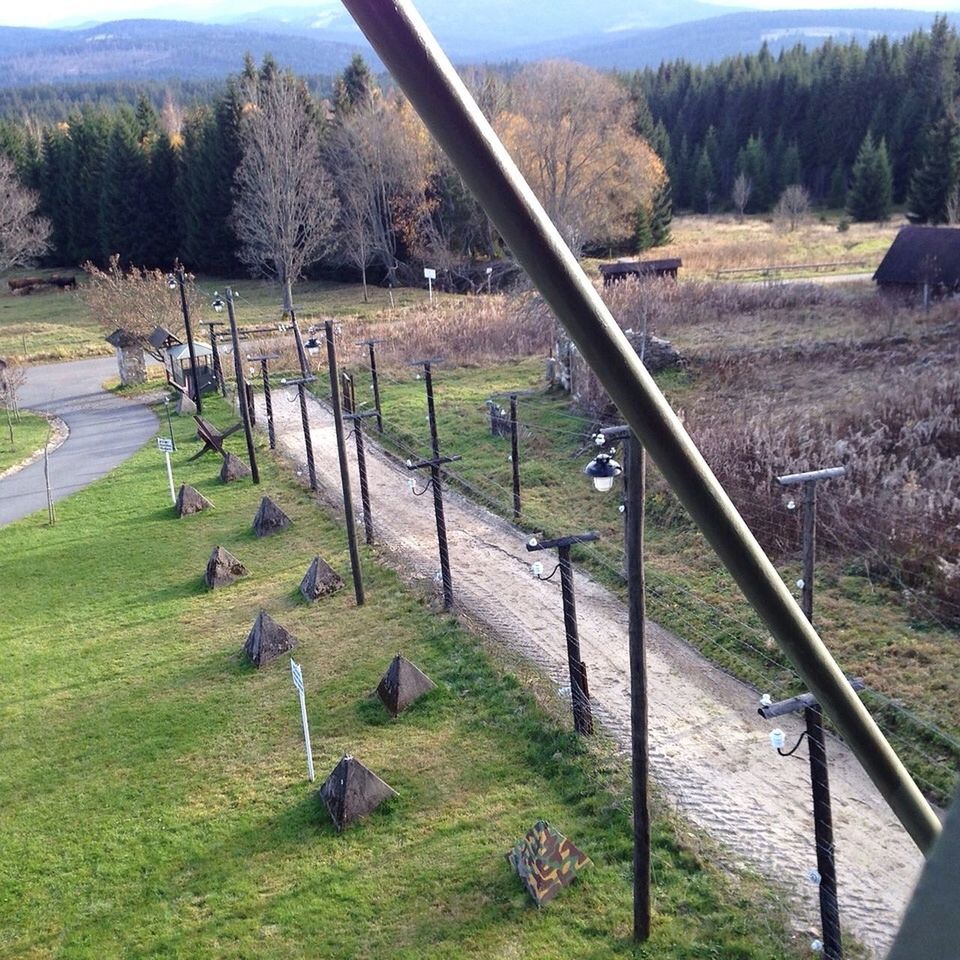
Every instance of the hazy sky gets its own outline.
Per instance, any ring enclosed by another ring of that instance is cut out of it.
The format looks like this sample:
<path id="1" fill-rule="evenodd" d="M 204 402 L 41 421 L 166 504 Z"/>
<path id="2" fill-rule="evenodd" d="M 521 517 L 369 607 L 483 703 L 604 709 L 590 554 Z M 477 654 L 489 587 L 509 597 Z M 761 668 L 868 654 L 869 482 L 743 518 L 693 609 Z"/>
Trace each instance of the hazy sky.
<path id="1" fill-rule="evenodd" d="M 173 19 L 201 19 L 215 9 L 219 12 L 229 9 L 231 13 L 262 9 L 277 4 L 318 8 L 330 8 L 330 0 L 323 0 L 301 3 L 296 0 L 242 0 L 227 5 L 221 0 L 198 0 L 182 5 L 176 3 L 155 7 L 131 5 L 130 0 L 42 0 L 33 0 L 32 3 L 4 3 L 4 8 L 0 14 L 0 24 L 15 26 L 47 26 L 66 21 L 101 20 L 135 17 L 153 17 Z M 743 0 L 726 0 L 730 5 L 747 6 L 766 10 L 783 9 L 859 8 L 880 7 L 953 12 L 960 11 L 960 0 L 856 0 Z"/>

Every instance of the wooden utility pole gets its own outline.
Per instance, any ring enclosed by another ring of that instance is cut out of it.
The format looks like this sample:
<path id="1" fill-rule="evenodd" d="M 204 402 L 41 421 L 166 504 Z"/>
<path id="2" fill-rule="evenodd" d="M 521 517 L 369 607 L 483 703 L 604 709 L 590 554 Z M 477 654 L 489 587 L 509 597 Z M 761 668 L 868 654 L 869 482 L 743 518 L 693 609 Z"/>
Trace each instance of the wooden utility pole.
<path id="1" fill-rule="evenodd" d="M 178 260 L 175 266 L 175 281 L 178 287 L 182 314 L 185 326 L 191 365 L 191 371 L 193 386 L 193 399 L 198 414 L 202 413 L 202 404 L 196 353 L 191 320 L 185 289 L 185 272 Z"/>
<path id="2" fill-rule="evenodd" d="M 521 498 L 518 427 L 517 412 L 517 395 L 513 393 L 510 397 L 511 462 L 512 474 L 513 520 L 519 520 L 521 515 Z"/>
<path id="3" fill-rule="evenodd" d="M 593 726 L 586 667 L 581 656 L 570 549 L 572 545 L 596 541 L 600 536 L 595 531 L 547 540 L 531 538 L 526 545 L 527 551 L 539 551 L 554 548 L 558 549 L 558 567 L 547 577 L 538 579 L 549 580 L 559 569 L 561 580 L 561 588 L 574 726 L 577 733 L 581 735 L 593 734 Z"/>
<path id="4" fill-rule="evenodd" d="M 810 768 L 817 866 L 824 960 L 842 960 L 843 956 L 839 915 L 831 801 L 822 708 L 813 698 L 803 707 Z M 814 572 L 816 545 L 816 485 L 820 481 L 844 476 L 845 468 L 837 467 L 776 478 L 783 487 L 802 485 L 804 495 L 803 522 L 803 574 L 801 584 L 801 608 L 809 623 L 813 623 Z"/>
<path id="5" fill-rule="evenodd" d="M 336 350 L 332 322 L 328 320 L 325 324 L 325 333 L 328 355 L 328 366 L 339 463 L 349 551 L 357 606 L 363 605 L 365 598 L 353 510 L 351 483 L 348 466 L 344 433 Z"/>
<path id="6" fill-rule="evenodd" d="M 645 578 L 644 555 L 645 489 L 645 453 L 642 445 L 629 427 L 621 426 L 601 431 L 608 442 L 622 441 L 625 446 L 625 535 L 628 596 L 628 638 L 630 677 L 633 828 L 633 935 L 636 943 L 649 939 L 651 902 L 650 861 L 649 765 L 648 701 L 645 632 Z"/>
<path id="7" fill-rule="evenodd" d="M 249 412 L 245 394 L 245 382 L 239 344 L 239 337 L 235 314 L 232 290 L 229 286 L 226 290 L 226 302 L 232 341 L 237 397 L 244 430 L 253 483 L 258 485 L 260 480 Z"/>

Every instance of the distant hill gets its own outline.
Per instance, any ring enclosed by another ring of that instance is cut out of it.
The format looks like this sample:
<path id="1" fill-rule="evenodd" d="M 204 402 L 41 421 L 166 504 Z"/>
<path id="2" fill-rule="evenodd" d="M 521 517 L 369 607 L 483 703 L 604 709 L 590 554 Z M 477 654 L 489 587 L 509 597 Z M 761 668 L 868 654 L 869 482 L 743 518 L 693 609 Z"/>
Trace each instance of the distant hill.
<path id="1" fill-rule="evenodd" d="M 757 52 L 765 42 L 773 54 L 800 44 L 809 47 L 819 46 L 829 39 L 843 44 L 855 40 L 865 46 L 874 36 L 885 35 L 895 39 L 931 25 L 934 14 L 915 11 L 879 9 L 851 10 L 802 10 L 767 12 L 741 12 L 655 29 L 632 30 L 605 37 L 579 38 L 515 47 L 504 52 L 507 58 L 525 61 L 548 58 L 570 59 L 601 69 L 637 69 L 681 58 L 695 64 L 708 64 L 736 54 Z"/>
<path id="2" fill-rule="evenodd" d="M 880 33 L 895 38 L 931 24 L 933 14 L 896 10 L 853 10 L 714 13 L 724 8 L 689 0 L 654 0 L 640 5 L 636 0 L 609 0 L 593 5 L 555 0 L 489 0 L 483 5 L 466 5 L 448 0 L 421 0 L 417 5 L 449 53 L 459 63 L 526 61 L 558 56 L 601 68 L 635 69 L 682 57 L 692 63 L 707 63 L 732 54 L 755 52 L 765 41 L 773 52 L 800 43 L 814 47 L 827 39 L 867 41 Z M 259 60 L 268 51 L 281 63 L 304 75 L 335 75 L 359 51 L 379 70 L 380 64 L 337 0 L 321 0 L 306 13 L 303 8 L 273 8 L 214 24 L 172 20 L 123 20 L 75 29 L 36 29 L 0 27 L 0 86 L 163 80 L 202 81 L 222 78 L 239 70 L 247 51 Z"/>
<path id="3" fill-rule="evenodd" d="M 87 82 L 181 79 L 221 79 L 240 70 L 245 52 L 251 52 L 258 60 L 269 51 L 280 62 L 303 74 L 335 74 L 348 64 L 355 51 L 370 56 L 367 46 L 291 35 L 275 35 L 251 29 L 162 20 L 127 20 L 107 23 L 79 30 L 47 30 L 0 27 L 0 85 L 9 86 Z"/>
<path id="4" fill-rule="evenodd" d="M 543 42 L 605 35 L 621 31 L 655 28 L 709 17 L 743 8 L 734 2 L 725 7 L 693 0 L 605 0 L 601 3 L 588 4 L 576 0 L 487 0 L 483 3 L 466 3 L 460 0 L 417 0 L 418 10 L 451 57 L 468 61 L 501 59 L 503 52 L 517 46 L 518 42 Z M 222 20 L 237 25 L 303 36 L 321 36 L 342 41 L 362 42 L 362 37 L 340 0 L 320 0 L 309 7 L 273 7 L 251 14 L 222 16 Z"/>

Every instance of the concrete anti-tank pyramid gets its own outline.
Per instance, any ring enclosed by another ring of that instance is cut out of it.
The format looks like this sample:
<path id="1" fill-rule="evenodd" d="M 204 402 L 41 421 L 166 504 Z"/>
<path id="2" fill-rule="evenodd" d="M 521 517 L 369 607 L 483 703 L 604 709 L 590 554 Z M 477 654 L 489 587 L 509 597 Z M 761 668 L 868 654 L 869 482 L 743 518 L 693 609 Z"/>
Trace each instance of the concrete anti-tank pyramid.
<path id="1" fill-rule="evenodd" d="M 261 611 L 253 625 L 244 646 L 244 651 L 252 663 L 259 668 L 265 666 L 283 654 L 295 648 L 298 642 L 294 636 L 265 612 Z"/>
<path id="2" fill-rule="evenodd" d="M 224 455 L 223 464 L 220 473 L 220 477 L 221 481 L 228 483 L 251 476 L 251 469 L 243 460 L 229 452 Z"/>
<path id="3" fill-rule="evenodd" d="M 307 571 L 300 584 L 300 590 L 305 599 L 310 602 L 314 601 L 325 595 L 335 592 L 344 586 L 344 581 L 320 556 L 316 556 Z"/>
<path id="4" fill-rule="evenodd" d="M 342 830 L 352 822 L 369 814 L 385 800 L 397 795 L 393 789 L 360 762 L 350 755 L 344 755 L 320 789 L 320 794 L 338 831 Z"/>
<path id="5" fill-rule="evenodd" d="M 207 565 L 205 575 L 205 582 L 210 589 L 226 586 L 234 582 L 237 578 L 247 575 L 248 571 L 242 562 L 221 546 L 216 546 L 213 551 Z"/>
<path id="6" fill-rule="evenodd" d="M 197 490 L 188 484 L 182 484 L 179 490 L 175 506 L 176 516 L 181 517 L 199 512 L 212 507 L 212 503 Z"/>
<path id="7" fill-rule="evenodd" d="M 176 412 L 178 416 L 193 416 L 197 414 L 197 408 L 195 403 L 188 394 L 184 392 L 180 392 L 178 396 L 176 407 Z"/>
<path id="8" fill-rule="evenodd" d="M 292 520 L 268 497 L 263 497 L 253 523 L 253 529 L 256 536 L 261 537 L 271 535 L 290 525 Z"/>
<path id="9" fill-rule="evenodd" d="M 566 886 L 571 883 L 580 870 L 593 862 L 568 839 L 546 821 L 540 820 L 533 827 L 505 856 L 516 871 L 538 907 L 551 900 Z"/>
<path id="10" fill-rule="evenodd" d="M 386 708 L 394 718 L 418 699 L 437 686 L 418 667 L 399 654 L 393 660 L 377 688 L 377 693 Z"/>

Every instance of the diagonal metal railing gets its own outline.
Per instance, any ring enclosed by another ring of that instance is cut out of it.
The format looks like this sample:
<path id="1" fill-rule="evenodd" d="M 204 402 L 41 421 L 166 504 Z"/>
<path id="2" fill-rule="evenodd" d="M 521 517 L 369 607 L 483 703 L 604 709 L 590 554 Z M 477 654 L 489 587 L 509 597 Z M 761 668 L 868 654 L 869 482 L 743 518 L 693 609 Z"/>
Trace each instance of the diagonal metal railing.
<path id="1" fill-rule="evenodd" d="M 827 712 L 898 819 L 923 851 L 929 850 L 940 831 L 940 822 L 818 635 L 811 626 L 667 402 L 414 7 L 408 0 L 343 0 L 346 7 L 439 144 L 443 147 L 515 256 L 556 315 L 662 473 L 813 694 Z"/>

